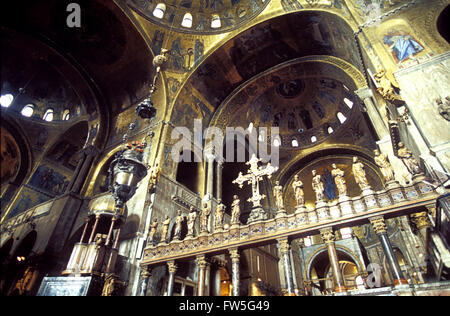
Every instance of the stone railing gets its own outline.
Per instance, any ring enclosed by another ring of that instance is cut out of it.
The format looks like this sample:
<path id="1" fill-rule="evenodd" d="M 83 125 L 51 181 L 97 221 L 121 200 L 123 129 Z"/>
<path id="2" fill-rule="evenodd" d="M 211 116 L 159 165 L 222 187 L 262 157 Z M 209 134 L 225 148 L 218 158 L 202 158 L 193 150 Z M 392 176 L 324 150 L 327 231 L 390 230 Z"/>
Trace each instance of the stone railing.
<path id="1" fill-rule="evenodd" d="M 31 221 L 36 218 L 48 215 L 50 212 L 51 207 L 54 201 L 54 199 L 47 201 L 37 205 L 11 218 L 7 220 L 1 224 L 1 232 L 6 231 L 14 228 L 23 224 Z"/>
<path id="2" fill-rule="evenodd" d="M 435 192 L 432 187 L 424 182 L 420 181 L 408 186 L 391 185 L 384 190 L 377 192 L 367 190 L 360 196 L 352 198 L 348 197 L 341 197 L 336 201 L 330 203 L 324 202 L 316 203 L 315 209 L 309 210 L 304 207 L 297 207 L 294 214 L 279 214 L 274 218 L 245 225 L 234 225 L 226 230 L 218 230 L 211 233 L 179 241 L 172 241 L 168 244 L 163 243 L 145 248 L 141 266 L 159 264 L 169 260 L 187 259 L 204 254 L 212 255 L 222 253 L 233 247 L 253 247 L 273 242 L 274 240 L 287 237 L 291 239 L 305 237 L 316 233 L 321 229 L 328 227 L 348 227 L 367 223 L 369 218 L 376 216 L 395 217 L 416 212 L 423 211 L 424 207 L 434 204 L 439 195 Z"/>

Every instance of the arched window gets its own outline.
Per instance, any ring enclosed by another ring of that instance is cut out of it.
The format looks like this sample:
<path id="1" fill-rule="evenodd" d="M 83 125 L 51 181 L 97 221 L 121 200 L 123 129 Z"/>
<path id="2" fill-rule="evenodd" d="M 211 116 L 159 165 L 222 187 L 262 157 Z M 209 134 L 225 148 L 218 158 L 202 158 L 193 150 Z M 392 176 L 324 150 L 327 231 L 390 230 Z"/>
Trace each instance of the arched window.
<path id="1" fill-rule="evenodd" d="M 43 117 L 43 120 L 50 122 L 53 121 L 54 116 L 54 112 L 53 109 L 47 109 Z"/>
<path id="2" fill-rule="evenodd" d="M 62 117 L 62 120 L 66 121 L 70 119 L 70 111 L 71 110 L 68 109 L 64 110 Z"/>
<path id="3" fill-rule="evenodd" d="M 212 28 L 219 28 L 221 27 L 221 23 L 219 15 L 215 14 L 213 16 L 212 14 L 211 27 Z"/>
<path id="4" fill-rule="evenodd" d="M 14 99 L 14 96 L 11 94 L 5 94 L 0 97 L 0 104 L 1 106 L 6 108 L 10 106 L 12 103 Z"/>
<path id="5" fill-rule="evenodd" d="M 190 13 L 186 13 L 183 18 L 181 25 L 182 26 L 187 28 L 191 28 L 192 27 L 193 19 L 192 15 Z"/>
<path id="6" fill-rule="evenodd" d="M 344 102 L 351 110 L 352 108 L 354 103 L 350 100 L 348 98 L 344 98 Z"/>
<path id="7" fill-rule="evenodd" d="M 330 125 L 327 130 L 328 134 L 331 134 L 335 131 L 334 130 Z"/>
<path id="8" fill-rule="evenodd" d="M 344 124 L 347 119 L 341 112 L 338 112 L 337 115 L 337 117 L 341 123 L 342 124 Z"/>
<path id="9" fill-rule="evenodd" d="M 311 142 L 313 143 L 317 142 L 317 137 L 316 136 L 312 136 L 311 138 Z"/>
<path id="10" fill-rule="evenodd" d="M 162 19 L 164 15 L 166 9 L 166 5 L 162 3 L 158 3 L 153 12 L 153 15 L 157 18 Z"/>
<path id="11" fill-rule="evenodd" d="M 31 117 L 33 115 L 34 111 L 34 105 L 32 104 L 28 104 L 21 110 L 21 114 L 26 117 Z"/>
<path id="12" fill-rule="evenodd" d="M 299 147 L 299 143 L 298 143 L 297 139 L 293 139 L 291 145 L 292 143 L 292 147 Z"/>

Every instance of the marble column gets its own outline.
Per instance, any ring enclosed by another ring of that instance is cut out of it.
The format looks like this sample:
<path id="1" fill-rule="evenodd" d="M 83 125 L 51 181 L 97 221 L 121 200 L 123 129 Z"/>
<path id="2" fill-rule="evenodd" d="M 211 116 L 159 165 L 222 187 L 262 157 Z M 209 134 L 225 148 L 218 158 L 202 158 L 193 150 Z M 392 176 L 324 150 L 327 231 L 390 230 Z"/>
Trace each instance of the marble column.
<path id="1" fill-rule="evenodd" d="M 143 267 L 141 271 L 141 284 L 139 292 L 139 296 L 146 296 L 147 289 L 150 276 L 151 276 L 151 268 L 149 267 Z"/>
<path id="2" fill-rule="evenodd" d="M 171 296 L 173 295 L 173 291 L 174 285 L 175 274 L 177 270 L 177 266 L 174 260 L 172 260 L 167 262 L 168 269 L 169 273 L 169 277 L 167 285 L 167 296 Z"/>
<path id="3" fill-rule="evenodd" d="M 222 176 L 224 159 L 222 158 L 221 158 L 217 161 L 216 180 L 216 196 L 218 200 L 221 199 L 222 199 Z"/>
<path id="4" fill-rule="evenodd" d="M 354 91 L 358 96 L 365 104 L 367 113 L 377 134 L 380 140 L 389 136 L 389 131 L 387 126 L 387 122 L 383 122 L 383 119 L 379 111 L 373 101 L 373 90 L 367 87 Z"/>
<path id="5" fill-rule="evenodd" d="M 232 284 L 233 288 L 232 291 L 233 296 L 239 296 L 240 294 L 240 270 L 239 266 L 240 256 L 238 249 L 239 248 L 231 248 L 233 249 L 229 249 L 230 256 L 232 261 Z"/>
<path id="6" fill-rule="evenodd" d="M 201 255 L 196 257 L 198 269 L 198 283 L 197 296 L 204 296 L 205 294 L 205 279 L 207 262 L 204 255 Z"/>
<path id="7" fill-rule="evenodd" d="M 206 153 L 205 156 L 206 156 L 207 164 L 207 177 L 206 192 L 207 197 L 208 195 L 208 200 L 211 200 L 213 196 L 213 191 L 214 171 L 214 155 L 211 153 Z"/>
<path id="8" fill-rule="evenodd" d="M 341 269 L 340 268 L 339 261 L 335 245 L 335 237 L 334 232 L 332 228 L 326 228 L 321 230 L 320 229 L 321 236 L 327 247 L 330 263 L 332 269 L 335 286 L 335 292 L 342 293 L 347 291 Z"/>
<path id="9" fill-rule="evenodd" d="M 280 256 L 283 263 L 284 272 L 286 284 L 287 295 L 290 296 L 295 296 L 294 283 L 292 271 L 292 264 L 290 258 L 290 247 L 289 242 L 287 238 L 282 238 L 277 240 L 279 245 Z"/>
<path id="10" fill-rule="evenodd" d="M 390 241 L 387 233 L 387 229 L 384 218 L 382 216 L 378 216 L 369 219 L 371 223 L 373 228 L 379 239 L 382 246 L 383 251 L 385 255 L 391 271 L 394 278 L 394 285 L 408 284 L 403 275 L 403 273 L 396 257 Z"/>
<path id="11" fill-rule="evenodd" d="M 78 164 L 71 181 L 67 187 L 66 192 L 80 193 L 80 192 L 87 177 L 89 171 L 95 158 L 101 151 L 96 147 L 91 145 L 85 148 L 79 153 L 80 157 Z"/>

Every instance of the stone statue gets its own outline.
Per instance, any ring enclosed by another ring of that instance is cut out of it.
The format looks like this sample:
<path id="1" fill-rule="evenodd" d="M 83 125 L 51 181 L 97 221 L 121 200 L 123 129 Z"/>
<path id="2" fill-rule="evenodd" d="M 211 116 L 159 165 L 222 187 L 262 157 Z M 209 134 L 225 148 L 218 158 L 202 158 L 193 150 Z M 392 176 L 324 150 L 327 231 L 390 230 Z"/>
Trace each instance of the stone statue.
<path id="1" fill-rule="evenodd" d="M 193 237 L 194 235 L 194 227 L 195 221 L 197 217 L 197 213 L 194 208 L 191 205 L 189 214 L 187 216 L 187 221 L 188 231 L 187 236 L 189 237 Z"/>
<path id="2" fill-rule="evenodd" d="M 450 96 L 447 96 L 445 99 L 445 103 L 443 102 L 441 98 L 440 98 L 436 100 L 436 105 L 437 103 L 439 113 L 445 120 L 450 121 Z"/>
<path id="3" fill-rule="evenodd" d="M 211 212 L 211 210 L 207 203 L 203 203 L 203 208 L 200 214 L 200 232 L 209 232 L 208 225 L 208 219 Z"/>
<path id="4" fill-rule="evenodd" d="M 333 169 L 332 169 L 331 173 L 334 179 L 336 186 L 337 187 L 339 196 L 343 196 L 347 195 L 347 188 L 346 181 L 344 177 L 344 171 L 338 168 L 336 164 L 333 163 L 332 166 Z"/>
<path id="5" fill-rule="evenodd" d="M 154 240 L 154 237 L 156 233 L 158 225 L 158 220 L 155 218 L 153 222 L 150 226 L 150 229 L 149 234 L 147 239 L 147 243 L 149 244 L 153 244 Z"/>
<path id="6" fill-rule="evenodd" d="M 215 211 L 215 229 L 221 229 L 223 224 L 223 216 L 226 207 L 222 202 L 220 198 L 218 201 L 218 204 Z"/>
<path id="7" fill-rule="evenodd" d="M 181 239 L 182 225 L 184 220 L 184 216 L 182 214 L 181 210 L 178 210 L 177 215 L 178 213 L 178 215 L 175 220 L 175 227 L 174 236 L 174 240 L 179 240 Z"/>
<path id="8" fill-rule="evenodd" d="M 312 185 L 313 189 L 316 194 L 316 201 L 322 201 L 324 197 L 324 185 L 322 181 L 321 180 L 322 176 L 318 175 L 316 170 L 312 170 L 312 174 L 313 176 L 312 181 Z"/>
<path id="9" fill-rule="evenodd" d="M 399 142 L 398 145 L 398 150 L 397 155 L 402 161 L 408 170 L 411 175 L 414 176 L 420 174 L 422 174 L 422 171 L 418 161 L 414 158 L 411 151 L 407 148 L 404 146 L 403 142 Z"/>
<path id="10" fill-rule="evenodd" d="M 169 227 L 171 220 L 167 214 L 165 218 L 165 219 L 162 224 L 161 241 L 165 243 L 167 240 Z"/>
<path id="11" fill-rule="evenodd" d="M 233 196 L 232 208 L 231 224 L 239 224 L 240 222 L 239 217 L 240 219 L 240 201 L 238 196 L 236 195 Z"/>
<path id="12" fill-rule="evenodd" d="M 396 81 L 394 77 L 389 78 L 389 74 L 383 69 L 375 73 L 374 77 L 378 85 L 378 89 L 377 90 L 381 95 L 384 99 L 396 105 L 401 105 L 405 103 L 401 96 L 394 90 L 399 87 L 394 85 Z"/>
<path id="13" fill-rule="evenodd" d="M 383 175 L 385 182 L 390 182 L 395 180 L 394 171 L 386 155 L 379 153 L 381 152 L 377 149 L 373 151 L 375 155 L 374 160 L 375 164 L 379 167 Z"/>
<path id="14" fill-rule="evenodd" d="M 282 191 L 283 189 L 279 182 L 280 181 L 276 181 L 276 184 L 273 190 L 273 192 L 275 200 L 276 205 L 278 210 L 280 210 L 284 209 L 283 197 L 283 193 Z"/>
<path id="15" fill-rule="evenodd" d="M 295 175 L 294 177 L 294 181 L 292 185 L 294 192 L 297 205 L 298 206 L 304 205 L 304 197 L 303 184 L 301 180 L 300 181 L 298 175 Z"/>
<path id="16" fill-rule="evenodd" d="M 154 188 L 159 177 L 160 171 L 159 164 L 157 163 L 152 167 L 150 171 L 149 188 L 149 190 L 155 189 Z"/>
<path id="17" fill-rule="evenodd" d="M 368 181 L 366 177 L 366 173 L 364 168 L 364 164 L 359 161 L 358 157 L 353 157 L 353 164 L 352 169 L 355 179 L 356 183 L 360 186 L 361 190 L 365 189 L 370 188 Z"/>

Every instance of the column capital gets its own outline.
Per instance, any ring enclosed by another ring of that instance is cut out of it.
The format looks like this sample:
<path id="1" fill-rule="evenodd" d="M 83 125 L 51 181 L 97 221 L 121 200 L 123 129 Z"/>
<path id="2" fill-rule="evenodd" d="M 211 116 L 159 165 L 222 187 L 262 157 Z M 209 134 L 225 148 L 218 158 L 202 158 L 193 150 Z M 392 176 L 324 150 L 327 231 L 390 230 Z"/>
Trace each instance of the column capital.
<path id="1" fill-rule="evenodd" d="M 320 232 L 322 238 L 325 243 L 333 243 L 335 240 L 335 235 L 333 229 L 334 228 L 328 227 L 330 228 L 321 229 Z"/>
<path id="2" fill-rule="evenodd" d="M 176 273 L 177 269 L 177 266 L 174 260 L 171 260 L 167 262 L 168 269 L 169 273 Z"/>
<path id="3" fill-rule="evenodd" d="M 233 248 L 229 249 L 230 256 L 233 262 L 234 261 L 239 261 L 240 256 L 239 251 L 240 250 L 236 247 L 237 248 Z"/>
<path id="4" fill-rule="evenodd" d="M 378 217 L 369 218 L 370 222 L 372 225 L 372 227 L 377 235 L 385 233 L 387 233 L 387 229 L 384 217 L 382 216 L 376 216 Z"/>
<path id="5" fill-rule="evenodd" d="M 208 264 L 207 259 L 206 261 L 205 255 L 200 255 L 196 257 L 196 260 L 199 268 L 202 269 L 206 268 L 206 267 Z"/>
<path id="6" fill-rule="evenodd" d="M 373 97 L 373 91 L 369 87 L 365 87 L 355 91 L 355 94 L 362 100 L 364 100 Z"/>
<path id="7" fill-rule="evenodd" d="M 431 223 L 428 217 L 428 213 L 425 211 L 423 212 L 415 213 L 410 215 L 411 220 L 419 230 L 423 228 L 427 228 L 431 227 Z"/>
<path id="8" fill-rule="evenodd" d="M 143 267 L 140 274 L 142 278 L 147 278 L 151 276 L 151 272 L 152 270 L 151 268 L 147 266 L 148 267 Z"/>
<path id="9" fill-rule="evenodd" d="M 279 245 L 279 249 L 282 254 L 286 253 L 288 252 L 290 248 L 290 244 L 287 237 L 285 238 L 276 239 Z"/>

